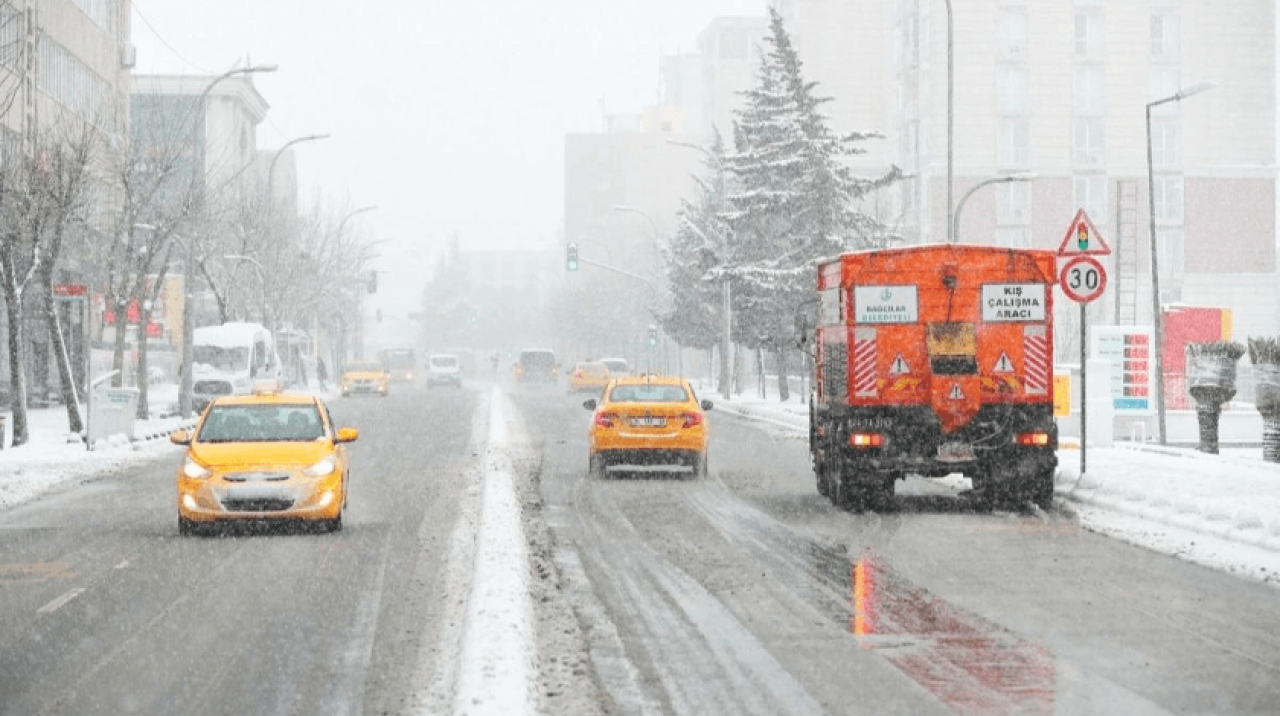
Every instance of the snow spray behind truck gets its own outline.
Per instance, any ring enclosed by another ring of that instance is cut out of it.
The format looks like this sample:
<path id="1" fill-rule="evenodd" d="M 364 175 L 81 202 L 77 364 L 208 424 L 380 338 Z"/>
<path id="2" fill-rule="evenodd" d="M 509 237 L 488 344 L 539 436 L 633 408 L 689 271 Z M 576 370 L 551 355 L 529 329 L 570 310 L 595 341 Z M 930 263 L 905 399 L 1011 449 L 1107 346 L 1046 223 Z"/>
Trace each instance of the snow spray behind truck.
<path id="1" fill-rule="evenodd" d="M 1046 508 L 1052 500 L 1058 431 L 1052 415 L 1053 286 L 1056 282 L 1056 257 L 1052 251 L 949 244 L 854 252 L 818 264 L 819 313 L 815 333 L 815 394 L 811 404 L 810 448 L 819 492 L 844 509 L 861 509 L 893 495 L 894 482 L 910 473 L 932 478 L 959 472 L 970 478 L 979 504 L 1023 504 L 1028 498 Z"/>

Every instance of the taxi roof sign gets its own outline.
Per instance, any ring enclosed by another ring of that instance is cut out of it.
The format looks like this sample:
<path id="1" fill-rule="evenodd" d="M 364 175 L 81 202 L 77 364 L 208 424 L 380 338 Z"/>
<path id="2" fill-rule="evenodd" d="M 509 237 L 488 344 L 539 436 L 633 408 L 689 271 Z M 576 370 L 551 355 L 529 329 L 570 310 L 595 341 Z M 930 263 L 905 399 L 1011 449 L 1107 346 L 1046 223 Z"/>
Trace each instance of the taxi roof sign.
<path id="1" fill-rule="evenodd" d="M 1084 255 L 1106 256 L 1111 254 L 1111 249 L 1088 216 L 1084 209 L 1080 208 L 1070 224 L 1057 253 L 1061 257 Z"/>

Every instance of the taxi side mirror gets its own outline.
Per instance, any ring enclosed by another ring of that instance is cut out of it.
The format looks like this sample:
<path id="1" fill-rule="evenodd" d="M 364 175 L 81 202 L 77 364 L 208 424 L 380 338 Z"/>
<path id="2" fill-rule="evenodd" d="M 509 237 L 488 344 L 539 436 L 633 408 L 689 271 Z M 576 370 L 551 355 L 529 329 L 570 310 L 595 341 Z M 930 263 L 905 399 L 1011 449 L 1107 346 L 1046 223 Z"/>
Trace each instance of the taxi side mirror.
<path id="1" fill-rule="evenodd" d="M 597 406 L 597 401 L 594 399 L 588 399 L 583 403 L 583 407 L 589 410 L 595 410 Z"/>
<path id="2" fill-rule="evenodd" d="M 707 399 L 703 399 L 700 403 L 701 409 L 705 411 L 709 411 L 713 409 L 713 402 Z"/>
<path id="3" fill-rule="evenodd" d="M 169 437 L 171 443 L 178 445 L 189 445 L 191 441 L 191 435 L 189 431 L 185 430 L 178 430 L 171 433 Z"/>
<path id="4" fill-rule="evenodd" d="M 335 443 L 347 443 L 356 441 L 358 439 L 359 433 L 358 429 L 347 427 L 343 427 L 338 430 Z"/>

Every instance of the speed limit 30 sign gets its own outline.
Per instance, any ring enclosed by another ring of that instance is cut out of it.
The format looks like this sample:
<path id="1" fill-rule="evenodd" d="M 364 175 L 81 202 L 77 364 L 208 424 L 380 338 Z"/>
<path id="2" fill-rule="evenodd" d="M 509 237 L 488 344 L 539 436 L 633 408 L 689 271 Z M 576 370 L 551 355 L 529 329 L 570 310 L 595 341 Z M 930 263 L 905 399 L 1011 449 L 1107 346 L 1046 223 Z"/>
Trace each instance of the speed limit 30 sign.
<path id="1" fill-rule="evenodd" d="M 1065 263 L 1060 273 L 1059 282 L 1062 289 L 1069 299 L 1079 303 L 1088 303 L 1098 298 L 1105 291 L 1107 280 L 1105 269 L 1101 263 L 1089 255 L 1076 255 Z"/>

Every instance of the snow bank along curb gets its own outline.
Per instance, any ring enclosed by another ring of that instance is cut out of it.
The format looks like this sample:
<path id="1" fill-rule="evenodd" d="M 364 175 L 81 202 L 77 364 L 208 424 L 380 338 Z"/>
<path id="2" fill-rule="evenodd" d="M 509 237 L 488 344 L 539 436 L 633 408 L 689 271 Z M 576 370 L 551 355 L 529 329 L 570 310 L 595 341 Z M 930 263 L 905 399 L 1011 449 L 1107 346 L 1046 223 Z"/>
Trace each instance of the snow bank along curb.
<path id="1" fill-rule="evenodd" d="M 1126 489 L 1123 485 L 1103 484 L 1094 474 L 1086 474 L 1082 481 L 1077 472 L 1061 462 L 1055 478 L 1055 494 L 1065 500 L 1091 505 L 1153 522 L 1270 550 L 1280 552 L 1280 515 L 1263 515 L 1248 509 L 1232 510 L 1216 505 L 1204 506 L 1189 500 L 1175 500 L 1163 493 L 1152 494 L 1137 488 Z M 807 430 L 807 416 L 793 412 L 717 402 L 716 409 L 743 417 L 789 428 L 802 432 Z M 1280 482 L 1280 466 L 1270 468 L 1268 463 L 1216 455 L 1210 456 L 1190 450 L 1151 445 L 1136 444 L 1132 446 L 1118 446 L 1112 449 L 1138 451 L 1185 459 L 1201 458 L 1238 464 L 1251 469 L 1274 469 Z"/>
<path id="2" fill-rule="evenodd" d="M 485 473 L 474 569 L 466 608 L 454 712 L 476 716 L 488 714 L 505 715 L 534 714 L 536 680 L 534 626 L 528 583 L 528 559 L 521 520 L 521 506 L 513 484 L 509 440 L 505 416 L 514 412 L 505 408 L 506 398 L 496 386 L 491 393 L 490 430 L 484 462 Z"/>
<path id="3" fill-rule="evenodd" d="M 1168 526 L 1280 553 L 1280 515 L 1265 514 L 1249 507 L 1237 507 L 1173 495 L 1166 491 L 1146 489 L 1139 485 L 1128 485 L 1089 469 L 1082 478 L 1076 466 L 1060 464 L 1055 481 L 1055 494 L 1066 499 Z M 1212 461 L 1216 468 L 1224 464 L 1236 464 L 1243 470 L 1274 473 L 1274 478 L 1280 483 L 1280 467 L 1269 463 L 1201 453 L 1193 449 L 1139 444 L 1117 446 L 1115 450 L 1177 458 L 1184 463 L 1202 460 Z M 1204 480 L 1214 479 L 1205 475 Z"/>

